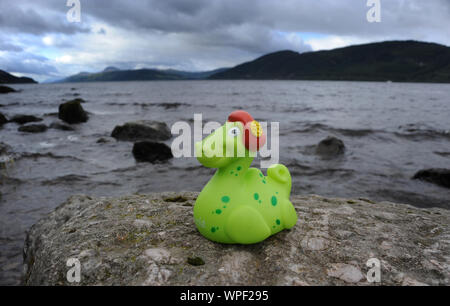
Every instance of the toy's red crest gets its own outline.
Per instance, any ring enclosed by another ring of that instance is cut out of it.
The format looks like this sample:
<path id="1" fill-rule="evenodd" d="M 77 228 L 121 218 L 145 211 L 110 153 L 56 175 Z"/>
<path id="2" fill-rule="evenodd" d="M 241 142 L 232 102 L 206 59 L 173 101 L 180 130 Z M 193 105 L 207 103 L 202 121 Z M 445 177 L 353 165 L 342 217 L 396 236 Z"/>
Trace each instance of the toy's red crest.
<path id="1" fill-rule="evenodd" d="M 260 123 L 258 121 L 254 120 L 252 116 L 247 112 L 242 110 L 238 110 L 231 113 L 228 118 L 228 122 L 239 122 L 243 123 L 244 127 L 244 131 L 243 140 L 246 148 L 251 151 L 257 151 L 264 145 L 266 141 L 266 137 L 264 133 Z"/>

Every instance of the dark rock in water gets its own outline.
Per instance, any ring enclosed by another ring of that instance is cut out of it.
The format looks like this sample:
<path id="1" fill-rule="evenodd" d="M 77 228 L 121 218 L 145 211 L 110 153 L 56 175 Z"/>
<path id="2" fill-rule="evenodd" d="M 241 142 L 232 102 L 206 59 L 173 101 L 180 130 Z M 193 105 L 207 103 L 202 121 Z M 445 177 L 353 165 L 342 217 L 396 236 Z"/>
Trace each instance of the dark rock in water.
<path id="1" fill-rule="evenodd" d="M 142 121 L 128 122 L 121 126 L 116 126 L 112 132 L 111 136 L 119 140 L 129 141 L 148 140 L 156 141 L 161 140 L 167 140 L 171 138 L 171 133 L 166 123 L 162 122 L 145 120 L 140 120 Z"/>
<path id="2" fill-rule="evenodd" d="M 5 94 L 13 92 L 18 92 L 12 88 L 11 88 L 7 86 L 0 85 L 0 94 Z"/>
<path id="3" fill-rule="evenodd" d="M 165 161 L 173 157 L 171 150 L 166 144 L 162 143 L 146 141 L 141 141 L 143 142 L 138 142 L 134 144 L 132 152 L 134 157 L 138 161 L 144 162 L 148 162 Z"/>
<path id="4" fill-rule="evenodd" d="M 316 154 L 330 157 L 339 155 L 344 153 L 345 149 L 345 146 L 342 140 L 332 136 L 330 136 L 325 139 L 319 142 L 319 143 L 316 148 Z"/>
<path id="5" fill-rule="evenodd" d="M 59 106 L 59 111 L 58 118 L 70 124 L 85 122 L 88 120 L 88 116 L 86 112 L 84 110 L 79 101 L 76 101 L 72 100 L 64 103 Z"/>
<path id="6" fill-rule="evenodd" d="M 50 128 L 55 129 L 57 129 L 65 131 L 73 131 L 74 129 L 74 128 L 66 124 L 61 123 L 57 122 L 54 122 L 50 124 Z"/>
<path id="7" fill-rule="evenodd" d="M 167 192 L 113 197 L 94 197 L 83 195 L 72 196 L 52 212 L 45 216 L 27 231 L 23 251 L 24 264 L 23 285 L 66 285 L 70 286 L 103 285 L 236 285 L 266 285 L 437 285 L 448 286 L 450 282 L 448 240 L 450 236 L 450 210 L 437 208 L 421 209 L 404 204 L 385 202 L 370 203 L 357 199 L 327 198 L 315 195 L 292 195 L 291 201 L 300 217 L 296 225 L 290 230 L 283 231 L 255 245 L 225 245 L 213 242 L 202 236 L 196 228 L 192 206 L 199 194 L 190 192 Z M 371 257 L 381 260 L 381 283 L 369 283 L 365 275 L 369 269 L 366 264 Z M 69 257 L 78 258 L 81 263 L 81 282 L 69 282 L 66 277 L 69 269 L 66 264 Z M 167 197 L 182 197 L 186 202 L 166 202 Z M 191 266 L 202 262 L 194 257 L 200 257 L 205 265 Z"/>
<path id="8" fill-rule="evenodd" d="M 437 185 L 445 187 L 450 188 L 450 169 L 440 168 L 429 168 L 431 169 L 426 169 L 418 171 L 413 177 L 413 179 L 417 179 L 425 181 L 436 184 Z"/>
<path id="9" fill-rule="evenodd" d="M 0 114 L 0 126 L 8 122 L 7 118 L 1 113 Z"/>
<path id="10" fill-rule="evenodd" d="M 44 132 L 46 131 L 48 127 L 46 125 L 42 124 L 31 124 L 29 125 L 25 125 L 18 128 L 18 131 L 30 133 L 37 133 Z"/>
<path id="11" fill-rule="evenodd" d="M 115 139 L 111 137 L 101 137 L 103 138 L 99 138 L 96 142 L 97 143 L 106 143 L 115 142 Z"/>
<path id="12" fill-rule="evenodd" d="M 10 122 L 14 122 L 19 124 L 23 124 L 31 122 L 38 122 L 43 120 L 44 119 L 31 115 L 14 115 L 10 121 Z"/>

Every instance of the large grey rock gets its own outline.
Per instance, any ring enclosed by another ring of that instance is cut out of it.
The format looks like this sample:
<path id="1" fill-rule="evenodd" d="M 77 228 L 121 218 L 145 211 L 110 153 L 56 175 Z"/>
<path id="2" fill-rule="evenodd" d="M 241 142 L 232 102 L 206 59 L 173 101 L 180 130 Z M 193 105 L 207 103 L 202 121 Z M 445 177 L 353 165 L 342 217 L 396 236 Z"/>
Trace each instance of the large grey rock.
<path id="1" fill-rule="evenodd" d="M 121 126 L 116 126 L 110 135 L 118 140 L 129 141 L 149 140 L 152 141 L 162 141 L 167 140 L 171 138 L 171 133 L 166 123 L 157 121 L 143 120 L 139 120 L 141 121 L 128 122 Z"/>
<path id="2" fill-rule="evenodd" d="M 146 195 L 134 195 L 115 198 L 96 198 L 83 195 L 73 196 L 29 230 L 24 247 L 24 285 L 73 285 L 78 283 L 69 283 L 66 278 L 69 269 L 66 265 L 68 258 L 77 258 L 81 265 L 81 285 L 348 285 L 369 285 L 366 279 L 368 258 L 378 258 L 381 263 L 381 285 L 449 285 L 450 271 L 450 229 L 450 211 L 441 209 L 420 209 L 404 204 L 396 204 L 387 202 L 375 203 L 369 200 L 326 198 L 318 196 L 295 196 L 291 198 L 300 219 L 292 230 L 286 230 L 273 236 L 261 243 L 253 245 L 224 245 L 209 241 L 199 234 L 194 225 L 192 211 L 197 193 L 157 193 Z M 197 263 L 204 261 L 204 265 L 193 265 L 193 257 Z"/>

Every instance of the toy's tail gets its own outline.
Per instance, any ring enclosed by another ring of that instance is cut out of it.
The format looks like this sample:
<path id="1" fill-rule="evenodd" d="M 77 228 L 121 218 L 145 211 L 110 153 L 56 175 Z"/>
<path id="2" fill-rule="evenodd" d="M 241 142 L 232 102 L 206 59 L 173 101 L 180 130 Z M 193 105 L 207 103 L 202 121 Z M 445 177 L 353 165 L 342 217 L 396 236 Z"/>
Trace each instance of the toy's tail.
<path id="1" fill-rule="evenodd" d="M 267 171 L 267 175 L 282 184 L 287 192 L 287 196 L 291 195 L 290 194 L 291 188 L 291 176 L 289 171 L 287 167 L 281 164 L 274 164 L 269 167 Z"/>

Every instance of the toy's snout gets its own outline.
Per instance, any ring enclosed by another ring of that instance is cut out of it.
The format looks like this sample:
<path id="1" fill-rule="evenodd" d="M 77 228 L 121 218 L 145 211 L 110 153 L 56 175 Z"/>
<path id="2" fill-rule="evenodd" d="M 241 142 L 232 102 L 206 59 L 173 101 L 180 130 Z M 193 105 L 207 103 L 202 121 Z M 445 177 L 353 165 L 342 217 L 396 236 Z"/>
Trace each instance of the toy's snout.
<path id="1" fill-rule="evenodd" d="M 215 151 L 215 143 L 213 142 L 210 143 L 204 140 L 195 143 L 195 149 L 196 157 L 199 162 L 206 167 L 213 168 L 218 168 L 222 166 L 222 165 L 226 163 L 226 159 L 224 158 L 223 154 L 218 154 Z"/>

